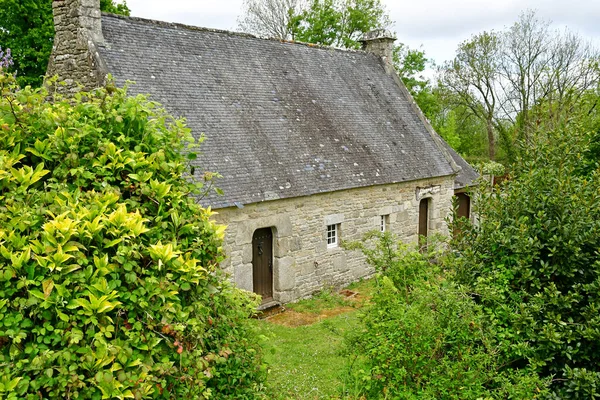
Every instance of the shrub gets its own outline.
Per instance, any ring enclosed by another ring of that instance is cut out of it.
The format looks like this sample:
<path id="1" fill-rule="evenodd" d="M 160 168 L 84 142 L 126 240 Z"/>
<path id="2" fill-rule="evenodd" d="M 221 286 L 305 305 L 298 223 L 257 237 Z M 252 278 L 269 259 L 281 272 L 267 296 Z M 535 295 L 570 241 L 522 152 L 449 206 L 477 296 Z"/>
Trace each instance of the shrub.
<path id="1" fill-rule="evenodd" d="M 425 255 L 398 242 L 387 232 L 369 245 L 360 244 L 369 261 L 379 271 L 376 292 L 372 300 L 372 307 L 366 310 L 362 319 L 365 329 L 349 338 L 348 347 L 356 359 L 348 374 L 349 387 L 352 394 L 369 398 L 420 399 L 512 399 L 537 398 L 544 389 L 544 383 L 536 375 L 526 372 L 503 372 L 493 340 L 494 334 L 487 326 L 481 309 L 462 288 L 445 279 L 440 268 L 428 262 L 432 255 Z"/>
<path id="2" fill-rule="evenodd" d="M 56 98 L 51 102 L 46 90 L 17 89 L 11 76 L 0 75 L 0 371 L 0 398 L 12 399 L 71 398 L 75 399 L 126 398 L 254 398 L 263 377 L 259 351 L 247 319 L 256 305 L 254 298 L 232 287 L 219 271 L 218 264 L 222 258 L 221 239 L 225 228 L 210 221 L 211 211 L 200 207 L 190 195 L 201 193 L 203 185 L 181 178 L 189 169 L 187 158 L 193 158 L 189 129 L 142 96 L 128 97 L 126 91 L 112 88 L 79 94 L 68 100 Z"/>
<path id="3" fill-rule="evenodd" d="M 600 385 L 598 378 L 600 359 L 600 235 L 600 180 L 597 160 L 589 157 L 594 136 L 580 133 L 576 128 L 548 133 L 540 137 L 536 147 L 529 149 L 517 166 L 513 178 L 499 189 L 477 196 L 480 224 L 462 227 L 462 234 L 453 245 L 458 255 L 452 264 L 458 280 L 477 294 L 489 322 L 494 325 L 505 362 L 515 368 L 530 366 L 543 376 L 554 377 L 553 389 L 563 398 L 590 398 L 591 387 Z"/>

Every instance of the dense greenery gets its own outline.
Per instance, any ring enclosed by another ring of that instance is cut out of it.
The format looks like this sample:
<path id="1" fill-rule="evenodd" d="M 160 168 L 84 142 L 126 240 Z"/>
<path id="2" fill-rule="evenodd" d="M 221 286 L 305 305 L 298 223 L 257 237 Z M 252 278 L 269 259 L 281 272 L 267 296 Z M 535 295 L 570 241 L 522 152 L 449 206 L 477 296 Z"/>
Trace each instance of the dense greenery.
<path id="1" fill-rule="evenodd" d="M 362 243 L 351 246 L 362 249 L 371 265 L 378 271 L 376 292 L 372 301 L 373 305 L 363 315 L 364 328 L 349 339 L 349 349 L 356 359 L 348 374 L 356 381 L 357 395 L 369 398 L 422 399 L 537 399 L 545 390 L 545 383 L 527 369 L 512 371 L 503 370 L 502 359 L 498 357 L 495 339 L 497 333 L 487 323 L 482 307 L 476 304 L 463 288 L 444 277 L 440 268 L 431 263 L 429 257 L 415 250 L 411 251 L 388 233 L 382 234 L 376 233 Z"/>
<path id="2" fill-rule="evenodd" d="M 305 2 L 298 0 L 245 0 L 242 12 L 238 21 L 241 30 L 261 36 L 346 48 L 360 48 L 359 40 L 366 31 L 388 27 L 391 22 L 381 0 L 310 0 Z"/>
<path id="3" fill-rule="evenodd" d="M 54 29 L 52 7 L 52 0 L 0 0 L 0 45 L 11 50 L 13 55 L 14 63 L 12 70 L 17 73 L 17 80 L 21 86 L 31 85 L 38 88 L 42 83 L 45 74 L 52 48 L 54 35 Z M 112 0 L 101 0 L 101 11 L 129 15 L 129 10 L 125 3 L 116 2 Z"/>
<path id="4" fill-rule="evenodd" d="M 364 33 L 374 29 L 380 29 L 389 26 L 390 20 L 380 0 L 311 0 L 305 8 L 290 20 L 292 39 L 304 42 L 346 48 L 360 48 L 359 41 Z"/>
<path id="5" fill-rule="evenodd" d="M 595 90 L 583 94 L 567 118 L 539 122 L 539 131 L 529 132 L 530 144 L 522 147 L 509 179 L 500 187 L 478 189 L 471 195 L 476 202 L 477 223 L 462 219 L 452 227 L 460 230 L 443 257 L 436 255 L 433 266 L 424 255 L 399 247 L 385 235 L 372 246 L 362 243 L 354 246 L 363 250 L 368 260 L 379 272 L 379 289 L 374 298 L 374 307 L 364 316 L 365 329 L 354 337 L 350 347 L 358 360 L 350 375 L 363 383 L 364 394 L 370 399 L 387 395 L 396 398 L 452 398 L 515 398 L 590 399 L 600 397 L 600 255 L 600 112 L 596 109 L 600 98 Z M 549 107 L 544 101 L 536 112 Z M 550 382 L 546 392 L 541 382 Z"/>
<path id="6" fill-rule="evenodd" d="M 116 398 L 224 399 L 256 397 L 263 375 L 260 353 L 247 319 L 257 302 L 229 284 L 217 266 L 222 257 L 221 240 L 225 228 L 210 221 L 211 211 L 198 206 L 191 195 L 202 192 L 202 182 L 195 184 L 181 177 L 189 171 L 188 159 L 194 158 L 189 129 L 142 96 L 128 97 L 124 89 L 99 90 L 64 100 L 42 90 L 16 89 L 13 75 L 0 76 L 0 399 L 78 398 L 85 399 Z"/>
<path id="7" fill-rule="evenodd" d="M 537 135 L 536 146 L 530 147 L 515 168 L 511 181 L 500 188 L 479 194 L 478 211 L 480 223 L 464 228 L 453 246 L 459 253 L 452 266 L 456 271 L 458 280 L 475 293 L 487 316 L 487 320 L 494 326 L 503 356 L 512 368 L 533 367 L 541 376 L 554 377 L 553 388 L 559 398 L 595 398 L 600 396 L 600 263 L 600 173 L 598 161 L 598 131 L 588 133 L 575 124 L 556 131 Z"/>

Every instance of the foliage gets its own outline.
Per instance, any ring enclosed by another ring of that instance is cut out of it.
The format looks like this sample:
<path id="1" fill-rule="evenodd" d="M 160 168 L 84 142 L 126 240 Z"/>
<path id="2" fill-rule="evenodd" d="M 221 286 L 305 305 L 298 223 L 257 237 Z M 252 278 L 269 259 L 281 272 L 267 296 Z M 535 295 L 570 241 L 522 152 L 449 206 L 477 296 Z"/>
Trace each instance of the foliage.
<path id="1" fill-rule="evenodd" d="M 238 19 L 240 29 L 261 36 L 273 37 L 288 40 L 295 40 L 309 43 L 346 48 L 359 48 L 359 40 L 365 32 L 375 29 L 385 28 L 391 24 L 386 11 L 380 0 L 310 0 L 306 1 L 292 0 L 245 0 L 242 14 Z"/>
<path id="2" fill-rule="evenodd" d="M 534 11 L 528 11 L 523 13 L 513 25 L 498 32 L 483 32 L 472 37 L 458 46 L 454 60 L 446 63 L 440 69 L 440 85 L 452 95 L 446 97 L 452 108 L 461 107 L 481 123 L 479 127 L 473 127 L 486 134 L 490 160 L 498 159 L 506 163 L 514 163 L 521 148 L 533 145 L 534 133 L 542 126 L 549 130 L 557 129 L 571 114 L 577 108 L 586 92 L 595 89 L 600 81 L 600 70 L 598 66 L 599 51 L 586 40 L 578 35 L 568 31 L 553 31 L 549 29 L 549 22 L 538 19 Z"/>
<path id="3" fill-rule="evenodd" d="M 368 262 L 378 270 L 377 289 L 372 301 L 373 305 L 363 316 L 364 329 L 351 337 L 348 344 L 349 350 L 357 358 L 348 375 L 356 382 L 354 395 L 370 398 L 421 399 L 513 399 L 536 398 L 544 391 L 544 383 L 537 376 L 526 371 L 504 372 L 498 360 L 494 342 L 494 332 L 487 327 L 482 310 L 462 288 L 445 279 L 440 268 L 430 263 L 431 254 L 423 254 L 399 243 L 392 235 L 387 233 L 369 236 L 364 243 L 355 246 L 364 250 Z"/>
<path id="4" fill-rule="evenodd" d="M 495 89 L 495 84 L 498 78 L 499 74 L 497 65 L 499 61 L 498 55 L 500 47 L 500 38 L 492 32 L 483 32 L 460 44 L 455 59 L 445 65 L 442 77 L 443 85 L 455 94 L 459 104 L 468 108 L 476 117 L 485 122 L 488 141 L 489 156 L 490 160 L 494 160 L 496 150 L 495 145 L 494 118 L 500 105 Z"/>
<path id="5" fill-rule="evenodd" d="M 371 30 L 385 28 L 391 24 L 381 0 L 311 0 L 304 9 L 291 20 L 292 27 L 291 31 L 292 39 L 304 42 L 344 48 L 360 48 L 359 41 L 363 34 Z"/>
<path id="6" fill-rule="evenodd" d="M 38 87 L 42 84 L 52 49 L 54 36 L 54 31 L 52 7 L 52 0 L 2 0 L 0 11 L 0 43 L 12 49 L 14 62 L 12 70 L 16 72 L 18 83 L 23 87 L 27 85 Z M 117 3 L 112 0 L 101 0 L 101 9 L 108 12 L 129 15 L 129 10 L 125 3 Z"/>
<path id="7" fill-rule="evenodd" d="M 194 157 L 189 129 L 142 96 L 128 97 L 125 90 L 110 88 L 62 99 L 39 89 L 16 89 L 13 76 L 0 75 L 0 342 L 0 397 L 8 399 L 68 398 L 253 398 L 262 378 L 261 357 L 247 320 L 257 301 L 234 287 L 223 277 L 217 265 L 222 258 L 221 241 L 224 229 L 210 221 L 211 211 L 200 207 L 191 196 L 203 190 L 203 182 L 193 183 L 181 177 L 189 170 L 188 160 Z"/>
<path id="8" fill-rule="evenodd" d="M 301 0 L 244 0 L 242 7 L 242 11 L 238 19 L 238 27 L 241 31 L 251 33 L 260 37 L 284 39 L 291 39 L 292 35 L 292 21 L 300 10 Z"/>
<path id="9" fill-rule="evenodd" d="M 100 7 L 102 11 L 115 14 L 126 15 L 126 16 L 130 15 L 130 10 L 127 5 L 126 1 L 120 2 L 115 2 L 115 0 L 100 0 Z"/>
<path id="10" fill-rule="evenodd" d="M 553 389 L 559 398 L 590 398 L 599 385 L 600 347 L 600 191 L 599 159 L 587 158 L 598 134 L 584 132 L 576 125 L 568 125 L 562 130 L 535 135 L 536 146 L 528 148 L 514 169 L 512 179 L 499 189 L 476 195 L 479 224 L 463 228 L 454 246 L 458 255 L 452 264 L 458 280 L 476 293 L 490 323 L 494 326 L 503 358 L 514 368 L 531 367 L 544 377 L 554 377 Z"/>
<path id="11" fill-rule="evenodd" d="M 504 174 L 506 170 L 505 166 L 497 162 L 491 161 L 486 161 L 488 162 L 483 162 L 476 165 L 476 169 L 482 173 L 480 174 L 489 175 L 500 175 Z"/>

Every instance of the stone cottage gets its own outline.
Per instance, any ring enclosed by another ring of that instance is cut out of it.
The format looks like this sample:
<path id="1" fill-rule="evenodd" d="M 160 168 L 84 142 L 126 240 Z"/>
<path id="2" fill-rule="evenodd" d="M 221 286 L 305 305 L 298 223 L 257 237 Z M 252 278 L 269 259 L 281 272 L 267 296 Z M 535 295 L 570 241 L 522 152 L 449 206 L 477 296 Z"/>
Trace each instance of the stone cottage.
<path id="1" fill-rule="evenodd" d="M 453 197 L 477 176 L 470 166 L 433 131 L 390 65 L 393 40 L 387 32 L 374 32 L 364 37 L 364 51 L 352 51 L 274 40 L 259 39 L 250 35 L 100 13 L 99 0 L 53 0 L 56 36 L 48 73 L 66 81 L 66 90 L 77 90 L 77 84 L 89 89 L 103 85 L 109 73 L 119 85 L 132 80 L 131 93 L 147 93 L 175 116 L 184 116 L 195 136 L 206 134 L 201 156 L 197 160 L 196 174 L 211 170 L 223 175 L 217 183 L 225 195 L 211 195 L 200 201 L 218 211 L 217 221 L 228 225 L 224 247 L 229 259 L 222 265 L 239 287 L 262 294 L 264 302 L 288 302 L 310 295 L 326 285 L 342 285 L 372 273 L 359 253 L 342 250 L 340 240 L 359 240 L 364 233 L 374 229 L 393 232 L 409 243 L 433 232 L 448 233 L 445 219 L 451 211 Z"/>

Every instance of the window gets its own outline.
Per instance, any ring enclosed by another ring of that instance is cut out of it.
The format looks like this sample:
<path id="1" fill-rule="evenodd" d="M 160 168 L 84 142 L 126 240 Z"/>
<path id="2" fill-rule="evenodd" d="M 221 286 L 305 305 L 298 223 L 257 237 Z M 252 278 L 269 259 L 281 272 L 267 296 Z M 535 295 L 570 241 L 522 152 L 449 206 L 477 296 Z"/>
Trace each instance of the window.
<path id="1" fill-rule="evenodd" d="M 337 247 L 338 245 L 338 225 L 340 224 L 334 224 L 330 225 L 327 225 L 327 247 L 330 248 Z"/>
<path id="2" fill-rule="evenodd" d="M 389 215 L 381 215 L 380 218 L 380 230 L 382 233 L 387 231 L 388 230 L 389 220 Z"/>

